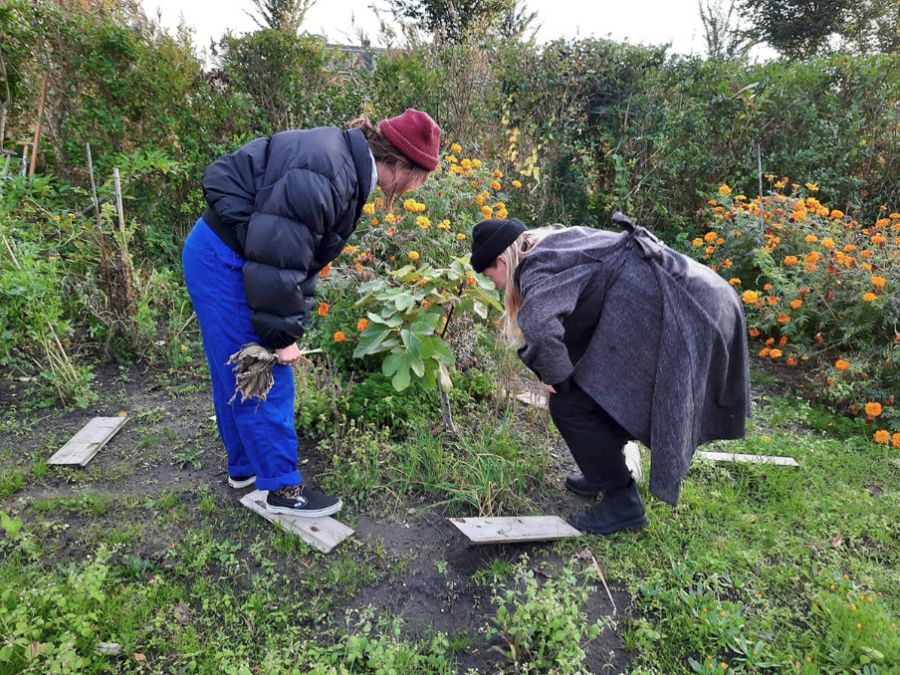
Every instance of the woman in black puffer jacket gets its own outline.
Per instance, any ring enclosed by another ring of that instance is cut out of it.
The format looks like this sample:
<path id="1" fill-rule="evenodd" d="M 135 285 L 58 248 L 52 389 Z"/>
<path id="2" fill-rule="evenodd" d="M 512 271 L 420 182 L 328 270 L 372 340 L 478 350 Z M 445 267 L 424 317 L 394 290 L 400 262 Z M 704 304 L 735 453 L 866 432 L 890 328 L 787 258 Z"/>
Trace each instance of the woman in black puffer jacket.
<path id="1" fill-rule="evenodd" d="M 390 208 L 396 196 L 417 188 L 438 165 L 440 129 L 426 113 L 410 109 L 373 127 L 366 117 L 358 118 L 347 131 L 330 127 L 287 131 L 253 141 L 215 161 L 206 171 L 202 185 L 208 207 L 189 235 L 183 250 L 184 279 L 197 315 L 211 376 L 217 425 L 228 454 L 229 485 L 238 489 L 255 483 L 258 489 L 268 490 L 267 507 L 270 512 L 317 518 L 339 512 L 342 502 L 304 485 L 297 463 L 297 438 L 294 422 L 294 386 L 291 368 L 301 357 L 295 342 L 302 336 L 312 304 L 319 272 L 341 253 L 376 185 L 384 191 Z M 274 384 L 265 401 L 229 402 L 235 389 L 235 376 L 226 360 L 246 343 L 256 342 L 275 351 L 279 363 L 273 368 Z"/>

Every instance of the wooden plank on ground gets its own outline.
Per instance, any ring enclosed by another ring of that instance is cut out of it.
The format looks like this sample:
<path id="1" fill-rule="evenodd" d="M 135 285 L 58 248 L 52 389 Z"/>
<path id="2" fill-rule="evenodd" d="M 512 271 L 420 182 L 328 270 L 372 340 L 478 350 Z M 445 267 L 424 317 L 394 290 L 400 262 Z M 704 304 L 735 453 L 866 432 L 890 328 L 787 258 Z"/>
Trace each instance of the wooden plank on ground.
<path id="1" fill-rule="evenodd" d="M 478 544 L 488 544 L 547 541 L 581 536 L 582 533 L 557 516 L 532 516 L 525 517 L 450 518 L 450 522 L 456 527 L 472 542 Z"/>
<path id="2" fill-rule="evenodd" d="M 516 399 L 522 403 L 543 409 L 546 409 L 548 406 L 546 397 L 529 391 L 527 392 L 522 392 L 516 395 Z"/>
<path id="3" fill-rule="evenodd" d="M 345 539 L 353 534 L 354 530 L 331 517 L 315 518 L 303 518 L 267 512 L 265 503 L 267 491 L 255 490 L 242 497 L 240 503 L 261 516 L 266 520 L 278 525 L 288 532 L 298 535 L 306 542 L 324 553 L 328 553 Z"/>
<path id="4" fill-rule="evenodd" d="M 800 467 L 799 463 L 794 459 L 790 457 L 741 454 L 731 453 L 710 452 L 698 451 L 696 454 L 698 457 L 714 461 L 746 463 L 771 464 L 785 466 Z"/>
<path id="5" fill-rule="evenodd" d="M 99 451 L 121 428 L 128 419 L 124 416 L 116 417 L 96 417 L 92 419 L 49 459 L 48 463 L 52 465 L 74 465 L 85 466 Z"/>

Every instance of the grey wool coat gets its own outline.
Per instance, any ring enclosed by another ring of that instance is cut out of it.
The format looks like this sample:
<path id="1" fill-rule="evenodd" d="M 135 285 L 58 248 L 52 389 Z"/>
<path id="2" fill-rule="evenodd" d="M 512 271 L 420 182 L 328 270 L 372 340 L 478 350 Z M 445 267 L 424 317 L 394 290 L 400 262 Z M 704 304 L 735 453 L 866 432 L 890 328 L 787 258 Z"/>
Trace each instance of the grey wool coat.
<path id="1" fill-rule="evenodd" d="M 551 235 L 536 246 L 521 262 L 514 277 L 523 299 L 517 319 L 525 342 L 518 355 L 548 385 L 573 379 L 634 438 L 651 448 L 651 493 L 674 506 L 697 446 L 713 440 L 743 438 L 750 409 L 748 345 L 741 301 L 732 287 L 711 269 L 667 247 L 649 232 L 617 213 L 612 219 L 625 230 L 619 233 L 576 226 Z"/>

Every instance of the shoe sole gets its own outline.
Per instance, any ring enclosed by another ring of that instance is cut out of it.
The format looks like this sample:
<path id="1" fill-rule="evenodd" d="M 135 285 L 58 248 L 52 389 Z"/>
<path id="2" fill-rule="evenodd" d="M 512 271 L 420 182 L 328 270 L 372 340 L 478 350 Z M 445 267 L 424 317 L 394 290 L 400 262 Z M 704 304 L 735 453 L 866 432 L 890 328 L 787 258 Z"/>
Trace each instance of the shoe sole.
<path id="1" fill-rule="evenodd" d="M 229 476 L 228 481 L 229 486 L 236 489 L 240 489 L 251 485 L 255 483 L 255 476 L 241 481 L 236 481 Z"/>
<path id="2" fill-rule="evenodd" d="M 343 505 L 341 500 L 338 503 L 332 506 L 317 510 L 301 509 L 295 509 L 287 507 L 274 506 L 266 503 L 266 510 L 270 513 L 305 518 L 319 518 L 333 515 L 341 510 Z"/>
<path id="3" fill-rule="evenodd" d="M 641 517 L 643 518 L 630 521 L 619 526 L 614 529 L 593 529 L 582 527 L 578 525 L 569 518 L 568 523 L 580 531 L 585 533 L 601 535 L 609 535 L 623 530 L 636 531 L 642 529 L 648 525 L 650 521 L 645 517 Z"/>

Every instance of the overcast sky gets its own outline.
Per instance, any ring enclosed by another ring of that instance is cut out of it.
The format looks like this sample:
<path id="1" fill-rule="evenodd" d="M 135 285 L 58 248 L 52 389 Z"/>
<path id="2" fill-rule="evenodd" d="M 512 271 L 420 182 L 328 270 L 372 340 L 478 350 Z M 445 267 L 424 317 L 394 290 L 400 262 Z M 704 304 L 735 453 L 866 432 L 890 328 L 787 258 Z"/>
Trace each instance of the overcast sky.
<path id="1" fill-rule="evenodd" d="M 526 0 L 527 9 L 538 12 L 537 22 L 541 27 L 537 34 L 539 42 L 561 37 L 610 37 L 617 41 L 627 40 L 632 43 L 657 44 L 671 42 L 675 52 L 703 54 L 704 49 L 703 32 L 698 9 L 698 0 Z M 163 25 L 171 28 L 177 25 L 181 17 L 195 32 L 195 44 L 203 48 L 208 47 L 211 38 L 216 39 L 229 29 L 237 33 L 253 30 L 256 26 L 243 10 L 253 7 L 250 0 L 142 0 L 147 13 L 153 15 L 160 10 Z M 377 18 L 371 8 L 372 0 L 317 0 L 308 13 L 303 28 L 309 32 L 325 35 L 331 42 L 358 44 L 357 33 L 360 28 L 377 44 L 378 30 Z M 378 0 L 376 6 L 387 7 L 385 0 Z"/>

